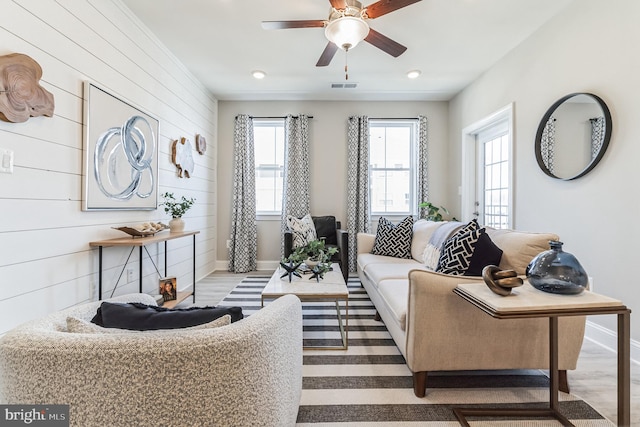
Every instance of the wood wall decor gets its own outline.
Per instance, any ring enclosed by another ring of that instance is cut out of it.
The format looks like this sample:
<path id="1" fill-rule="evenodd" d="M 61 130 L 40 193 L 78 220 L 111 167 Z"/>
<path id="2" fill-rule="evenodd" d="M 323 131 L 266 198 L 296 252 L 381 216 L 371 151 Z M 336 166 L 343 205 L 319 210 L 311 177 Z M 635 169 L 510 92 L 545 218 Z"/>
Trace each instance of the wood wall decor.
<path id="1" fill-rule="evenodd" d="M 54 110 L 54 96 L 38 83 L 42 76 L 42 69 L 38 63 L 30 57 L 23 54 L 16 53 L 7 55 L 0 56 L 0 119 L 6 121 L 17 123 L 27 121 L 30 117 L 43 116 L 52 117 Z"/>
<path id="2" fill-rule="evenodd" d="M 178 176 L 190 178 L 192 175 L 195 164 L 192 153 L 192 146 L 188 139 L 183 137 L 179 140 L 174 140 L 172 144 L 172 161 L 176 166 L 178 170 Z"/>
<path id="3" fill-rule="evenodd" d="M 205 153 L 206 149 L 206 141 L 205 137 L 199 134 L 196 134 L 195 143 L 196 141 L 196 149 L 199 154 L 202 155 Z"/>

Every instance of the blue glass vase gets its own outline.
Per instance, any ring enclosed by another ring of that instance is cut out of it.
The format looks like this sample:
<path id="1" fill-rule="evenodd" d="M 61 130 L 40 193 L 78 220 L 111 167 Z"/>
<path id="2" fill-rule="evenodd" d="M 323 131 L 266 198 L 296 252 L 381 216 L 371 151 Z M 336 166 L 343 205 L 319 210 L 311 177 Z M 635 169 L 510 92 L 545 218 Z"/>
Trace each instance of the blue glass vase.
<path id="1" fill-rule="evenodd" d="M 542 252 L 532 259 L 526 270 L 526 275 L 530 284 L 535 288 L 542 291 L 559 294 L 578 294 L 584 291 L 588 284 L 588 277 L 584 269 L 574 255 L 562 250 L 563 243 L 558 241 L 550 241 L 550 250 Z"/>

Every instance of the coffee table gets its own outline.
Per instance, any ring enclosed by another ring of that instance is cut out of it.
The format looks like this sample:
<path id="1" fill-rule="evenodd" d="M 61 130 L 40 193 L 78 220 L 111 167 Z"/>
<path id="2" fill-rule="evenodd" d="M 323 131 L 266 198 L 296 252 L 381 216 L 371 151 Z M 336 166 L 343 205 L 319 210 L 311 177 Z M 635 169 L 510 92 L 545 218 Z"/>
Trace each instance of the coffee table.
<path id="1" fill-rule="evenodd" d="M 621 301 L 588 291 L 575 295 L 562 295 L 543 292 L 533 288 L 527 281 L 522 287 L 514 288 L 510 296 L 501 296 L 494 293 L 482 282 L 479 283 L 460 284 L 452 291 L 487 314 L 498 319 L 514 319 L 544 317 L 549 318 L 549 354 L 550 392 L 548 408 L 524 410 L 497 408 L 455 408 L 454 412 L 461 425 L 469 427 L 466 416 L 550 416 L 561 422 L 563 426 L 574 426 L 558 409 L 558 391 L 559 387 L 558 370 L 558 317 L 573 316 L 616 314 L 618 318 L 618 385 L 618 426 L 630 426 L 630 311 Z"/>
<path id="2" fill-rule="evenodd" d="M 303 302 L 321 302 L 328 301 L 335 302 L 336 311 L 341 335 L 342 346 L 303 346 L 304 349 L 348 349 L 348 290 L 338 263 L 332 264 L 333 270 L 325 273 L 324 278 L 319 281 L 310 278 L 311 274 L 301 274 L 301 278 L 292 275 L 290 282 L 288 275 L 281 277 L 286 272 L 281 266 L 276 270 L 261 293 L 261 306 L 264 306 L 265 300 L 273 300 L 287 294 L 294 294 Z M 342 318 L 340 306 L 340 301 L 344 301 L 345 310 L 344 325 Z"/>

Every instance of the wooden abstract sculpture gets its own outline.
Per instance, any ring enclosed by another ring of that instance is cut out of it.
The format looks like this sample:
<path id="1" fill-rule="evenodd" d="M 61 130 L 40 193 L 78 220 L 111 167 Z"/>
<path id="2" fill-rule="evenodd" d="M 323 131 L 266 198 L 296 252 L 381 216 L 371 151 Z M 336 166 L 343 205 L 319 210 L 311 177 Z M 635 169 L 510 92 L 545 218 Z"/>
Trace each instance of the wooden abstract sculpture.
<path id="1" fill-rule="evenodd" d="M 172 144 L 172 161 L 178 169 L 178 176 L 183 178 L 183 173 L 189 179 L 192 175 L 195 164 L 192 153 L 192 148 L 191 143 L 184 137 L 179 140 L 174 140 Z"/>
<path id="2" fill-rule="evenodd" d="M 15 123 L 28 121 L 29 117 L 43 116 L 52 117 L 54 110 L 54 96 L 38 83 L 42 75 L 42 70 L 39 64 L 29 56 L 22 54 L 15 53 L 7 55 L 0 56 L 0 119 Z"/>
<path id="3" fill-rule="evenodd" d="M 490 265 L 483 268 L 482 276 L 486 284 L 490 289 L 490 290 L 499 295 L 506 296 L 510 294 L 512 288 L 520 286 L 523 284 L 523 280 L 519 277 L 517 277 L 517 273 L 512 270 L 500 270 L 496 265 Z"/>

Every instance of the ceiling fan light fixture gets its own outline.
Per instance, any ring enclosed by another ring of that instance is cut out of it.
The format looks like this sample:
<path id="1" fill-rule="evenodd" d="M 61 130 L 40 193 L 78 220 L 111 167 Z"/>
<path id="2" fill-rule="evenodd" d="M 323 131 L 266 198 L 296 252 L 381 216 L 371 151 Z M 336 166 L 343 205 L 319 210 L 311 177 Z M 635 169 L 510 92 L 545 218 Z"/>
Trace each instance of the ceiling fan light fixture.
<path id="1" fill-rule="evenodd" d="M 414 79 L 418 78 L 421 74 L 421 71 L 419 70 L 412 70 L 408 72 L 407 73 L 407 77 L 410 79 Z"/>
<path id="2" fill-rule="evenodd" d="M 256 79 L 260 80 L 265 78 L 266 77 L 266 73 L 263 71 L 259 70 L 256 70 L 252 71 L 252 76 Z"/>
<path id="3" fill-rule="evenodd" d="M 366 38 L 369 32 L 369 26 L 361 17 L 345 16 L 340 18 L 330 21 L 325 28 L 325 35 L 327 39 L 342 49 L 347 50 L 354 48 L 359 43 Z"/>

